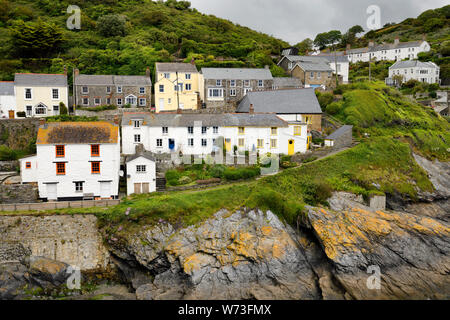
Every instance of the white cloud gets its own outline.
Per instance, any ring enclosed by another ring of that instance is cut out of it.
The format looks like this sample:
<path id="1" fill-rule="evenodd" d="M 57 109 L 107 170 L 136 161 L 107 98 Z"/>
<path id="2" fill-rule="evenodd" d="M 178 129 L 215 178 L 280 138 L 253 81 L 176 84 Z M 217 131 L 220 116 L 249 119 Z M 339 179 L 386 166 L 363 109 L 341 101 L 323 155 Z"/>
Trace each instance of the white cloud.
<path id="1" fill-rule="evenodd" d="M 445 0 L 314 0 L 194 0 L 190 0 L 192 6 L 203 13 L 211 14 L 277 37 L 294 44 L 308 37 L 313 39 L 318 33 L 336 29 L 345 32 L 350 27 L 356 24 L 362 25 L 365 30 L 367 17 L 366 10 L 369 5 L 378 5 L 381 10 L 381 23 L 392 22 L 399 22 L 410 17 L 415 17 L 427 9 L 442 7 L 449 3 Z"/>

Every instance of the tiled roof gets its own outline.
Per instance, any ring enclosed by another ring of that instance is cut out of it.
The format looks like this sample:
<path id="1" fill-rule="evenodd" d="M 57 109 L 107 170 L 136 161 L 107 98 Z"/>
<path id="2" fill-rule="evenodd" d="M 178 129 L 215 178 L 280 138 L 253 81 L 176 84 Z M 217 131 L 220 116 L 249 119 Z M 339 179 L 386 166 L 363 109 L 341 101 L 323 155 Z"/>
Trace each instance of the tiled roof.
<path id="1" fill-rule="evenodd" d="M 108 85 L 115 86 L 113 85 L 136 86 L 140 85 L 147 86 L 151 86 L 152 84 L 150 77 L 144 76 L 139 76 L 131 75 L 133 76 L 113 75 L 85 75 L 81 74 L 75 77 L 75 85 Z"/>
<path id="2" fill-rule="evenodd" d="M 212 126 L 225 127 L 223 126 L 234 127 L 242 126 L 247 127 L 287 127 L 289 124 L 274 114 L 240 114 L 236 113 L 214 114 L 188 114 L 166 113 L 143 113 L 124 113 L 122 120 L 122 126 L 132 125 L 132 120 L 140 119 L 144 121 L 144 125 L 156 127 L 185 127 L 197 125 L 205 126 L 209 127 Z"/>
<path id="3" fill-rule="evenodd" d="M 416 60 L 407 60 L 403 61 L 398 61 L 392 65 L 389 69 L 406 68 L 416 67 L 429 68 L 439 68 L 437 65 L 432 62 L 423 62 Z"/>
<path id="4" fill-rule="evenodd" d="M 117 125 L 114 125 L 108 122 L 98 121 L 100 122 L 55 122 L 47 123 L 39 128 L 37 138 L 36 144 L 56 144 L 60 143 L 69 144 L 79 144 L 102 143 L 118 143 L 119 129 Z"/>
<path id="5" fill-rule="evenodd" d="M 291 56 L 284 56 L 292 62 L 295 62 L 302 70 L 307 71 L 332 71 L 328 61 L 325 57 L 317 56 L 295 56 L 289 55 Z M 296 68 L 294 66 L 292 69 Z"/>
<path id="6" fill-rule="evenodd" d="M 130 162 L 140 157 L 143 157 L 149 160 L 154 161 L 155 161 L 155 158 L 153 154 L 149 151 L 144 151 L 143 153 L 131 155 L 132 156 L 127 156 L 126 161 L 126 163 Z"/>
<path id="7" fill-rule="evenodd" d="M 276 88 L 297 88 L 302 87 L 302 83 L 300 79 L 293 77 L 276 77 L 272 79 L 274 80 L 273 85 Z"/>
<path id="8" fill-rule="evenodd" d="M 351 132 L 353 127 L 352 125 L 344 125 L 338 129 L 324 139 L 331 140 L 332 140 L 336 139 L 344 134 L 350 130 Z"/>
<path id="9" fill-rule="evenodd" d="M 0 81 L 0 95 L 7 96 L 14 96 L 14 82 L 4 81 Z"/>
<path id="10" fill-rule="evenodd" d="M 272 80 L 273 78 L 271 73 L 269 69 L 261 68 L 263 69 L 241 68 L 202 68 L 201 71 L 205 79 L 225 79 L 232 80 L 236 79 L 243 80 Z"/>
<path id="11" fill-rule="evenodd" d="M 301 89 L 281 90 L 250 92 L 246 95 L 237 108 L 237 112 L 241 112 L 245 113 L 249 112 L 250 104 L 253 104 L 254 111 L 260 113 L 294 114 L 321 114 L 322 112 L 313 88 Z"/>
<path id="12" fill-rule="evenodd" d="M 163 72 L 176 72 L 193 73 L 197 73 L 198 71 L 195 65 L 188 63 L 156 63 L 156 72 L 160 73 Z"/>
<path id="13" fill-rule="evenodd" d="M 63 86 L 67 86 L 67 76 L 63 74 L 43 74 L 21 73 L 16 73 L 14 82 L 16 86 L 59 86 L 57 87 Z"/>

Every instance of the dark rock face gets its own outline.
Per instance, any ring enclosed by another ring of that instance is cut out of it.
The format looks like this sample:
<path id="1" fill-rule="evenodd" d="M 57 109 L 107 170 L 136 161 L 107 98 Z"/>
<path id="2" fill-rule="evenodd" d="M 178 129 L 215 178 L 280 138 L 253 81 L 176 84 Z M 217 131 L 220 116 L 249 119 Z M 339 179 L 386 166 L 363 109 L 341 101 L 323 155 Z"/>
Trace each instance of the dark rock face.
<path id="1" fill-rule="evenodd" d="M 309 242 L 306 238 L 299 237 L 294 230 L 280 222 L 278 218 L 270 212 L 252 211 L 247 212 L 241 211 L 231 214 L 226 211 L 220 211 L 212 218 L 199 225 L 176 231 L 169 225 L 160 225 L 143 229 L 139 234 L 131 235 L 124 247 L 112 248 L 113 253 L 122 260 L 119 266 L 129 278 L 130 282 L 135 286 L 137 297 L 143 299 L 321 299 L 321 292 L 318 276 L 308 261 L 307 255 L 313 257 L 321 254 L 312 248 L 306 252 L 300 242 Z M 147 269 L 150 275 L 131 273 L 129 266 L 136 262 Z M 323 282 L 334 288 L 326 279 L 332 276 L 326 270 L 322 270 Z"/>
<path id="2" fill-rule="evenodd" d="M 308 216 L 309 222 L 317 238 L 334 267 L 334 274 L 336 278 L 348 294 L 355 299 L 450 299 L 450 280 L 449 276 L 450 268 L 450 228 L 448 222 L 426 216 L 400 212 L 393 212 L 373 211 L 361 204 L 348 199 L 332 199 L 331 204 L 339 202 L 338 211 L 328 209 L 310 208 Z M 380 286 L 378 290 L 369 284 L 375 269 L 380 271 Z M 346 205 L 345 210 L 341 207 Z"/>

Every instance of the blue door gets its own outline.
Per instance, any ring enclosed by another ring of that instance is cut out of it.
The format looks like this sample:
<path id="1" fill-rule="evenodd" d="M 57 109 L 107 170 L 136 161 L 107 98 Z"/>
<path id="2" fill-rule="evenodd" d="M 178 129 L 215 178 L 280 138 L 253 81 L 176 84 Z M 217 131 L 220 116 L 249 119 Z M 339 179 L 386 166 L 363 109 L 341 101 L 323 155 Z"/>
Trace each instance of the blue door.
<path id="1" fill-rule="evenodd" d="M 169 139 L 169 149 L 171 150 L 175 149 L 175 143 L 174 139 Z"/>

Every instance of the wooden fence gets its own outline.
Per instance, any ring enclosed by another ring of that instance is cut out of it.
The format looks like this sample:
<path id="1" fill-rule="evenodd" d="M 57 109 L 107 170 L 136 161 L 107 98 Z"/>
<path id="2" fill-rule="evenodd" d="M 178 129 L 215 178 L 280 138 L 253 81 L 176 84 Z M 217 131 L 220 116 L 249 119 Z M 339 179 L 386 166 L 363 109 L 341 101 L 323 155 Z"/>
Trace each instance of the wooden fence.
<path id="1" fill-rule="evenodd" d="M 43 211 L 59 209 L 70 208 L 79 208 L 102 207 L 108 207 L 118 205 L 120 202 L 120 200 L 90 200 L 86 201 L 67 201 L 51 202 L 29 203 L 2 204 L 0 204 L 0 211 Z"/>

